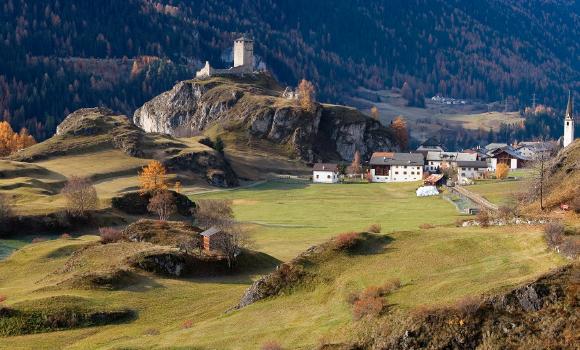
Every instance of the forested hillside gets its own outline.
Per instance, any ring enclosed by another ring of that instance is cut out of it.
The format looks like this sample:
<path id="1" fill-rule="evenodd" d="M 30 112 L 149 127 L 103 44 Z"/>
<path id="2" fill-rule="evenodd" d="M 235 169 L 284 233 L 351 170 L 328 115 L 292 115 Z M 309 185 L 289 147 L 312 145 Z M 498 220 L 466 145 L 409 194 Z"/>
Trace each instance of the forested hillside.
<path id="1" fill-rule="evenodd" d="M 215 65 L 227 66 L 232 40 L 241 33 L 247 33 L 256 39 L 255 52 L 281 82 L 294 85 L 303 77 L 313 81 L 319 90 L 319 98 L 326 101 L 339 101 L 353 89 L 361 85 L 373 89 L 399 87 L 406 81 L 429 96 L 438 93 L 448 96 L 496 100 L 511 95 L 521 107 L 528 102 L 535 91 L 540 102 L 564 107 L 567 88 L 580 89 L 580 4 L 573 0 L 532 1 L 492 0 L 473 2 L 454 0 L 332 0 L 283 2 L 272 0 L 219 1 L 215 0 L 131 0 L 121 1 L 5 0 L 0 6 L 0 115 L 16 129 L 25 126 L 39 139 L 47 138 L 67 112 L 84 106 L 105 105 L 118 111 L 130 114 L 145 101 L 172 86 L 175 81 L 190 77 L 203 61 L 209 60 Z"/>

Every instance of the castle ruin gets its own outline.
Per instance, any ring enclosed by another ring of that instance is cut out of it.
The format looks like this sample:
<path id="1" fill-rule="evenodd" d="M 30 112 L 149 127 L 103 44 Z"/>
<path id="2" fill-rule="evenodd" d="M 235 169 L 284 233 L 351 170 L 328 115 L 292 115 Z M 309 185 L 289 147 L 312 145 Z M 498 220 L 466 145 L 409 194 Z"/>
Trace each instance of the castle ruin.
<path id="1" fill-rule="evenodd" d="M 253 40 L 243 36 L 234 41 L 234 66 L 228 69 L 218 69 L 211 67 L 209 61 L 207 61 L 204 67 L 200 70 L 196 72 L 196 78 L 205 78 L 217 75 L 241 75 L 254 72 Z"/>

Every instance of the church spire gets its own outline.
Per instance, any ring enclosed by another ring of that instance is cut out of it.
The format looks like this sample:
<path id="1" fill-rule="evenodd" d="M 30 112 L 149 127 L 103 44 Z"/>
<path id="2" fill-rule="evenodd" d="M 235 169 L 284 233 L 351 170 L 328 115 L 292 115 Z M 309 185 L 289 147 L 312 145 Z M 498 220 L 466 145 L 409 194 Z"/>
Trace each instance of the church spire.
<path id="1" fill-rule="evenodd" d="M 573 98 L 571 94 L 571 90 L 569 90 L 569 95 L 566 112 L 565 117 L 568 118 L 573 119 Z"/>

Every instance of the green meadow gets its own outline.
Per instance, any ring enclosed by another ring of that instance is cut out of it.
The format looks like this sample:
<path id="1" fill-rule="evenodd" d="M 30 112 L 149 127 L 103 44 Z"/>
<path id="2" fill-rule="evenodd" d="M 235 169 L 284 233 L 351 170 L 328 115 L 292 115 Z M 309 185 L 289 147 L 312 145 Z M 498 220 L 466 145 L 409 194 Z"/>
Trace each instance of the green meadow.
<path id="1" fill-rule="evenodd" d="M 388 298 L 392 308 L 404 312 L 423 305 L 445 305 L 467 296 L 496 292 L 532 279 L 566 261 L 546 248 L 540 228 L 523 227 L 464 228 L 453 225 L 459 215 L 451 204 L 439 197 L 417 198 L 414 192 L 417 184 L 381 184 L 313 185 L 307 182 L 267 182 L 251 188 L 193 195 L 192 200 L 215 198 L 232 200 L 236 219 L 247 224 L 254 249 L 269 255 L 260 268 L 234 275 L 208 278 L 165 278 L 143 273 L 134 284 L 116 291 L 55 288 L 54 283 L 59 278 L 58 271 L 74 250 L 98 239 L 91 235 L 69 240 L 60 239 L 27 245 L 0 263 L 0 293 L 7 296 L 7 305 L 59 295 L 70 295 L 82 297 L 104 307 L 125 307 L 136 310 L 138 317 L 128 323 L 6 338 L 0 339 L 0 348 L 12 349 L 45 348 L 85 349 L 154 348 L 237 349 L 256 349 L 266 341 L 276 340 L 286 349 L 312 349 L 323 339 L 339 342 L 351 338 L 352 311 L 345 299 L 349 293 L 399 278 L 403 286 Z M 343 232 L 363 231 L 371 224 L 382 225 L 383 243 L 363 254 L 338 254 L 326 263 L 312 268 L 324 278 L 285 295 L 265 300 L 228 314 L 224 312 L 236 304 L 252 281 L 273 269 L 276 261 L 287 261 L 311 246 Z M 422 229 L 418 227 L 427 222 L 435 227 Z M 183 327 L 184 322 L 189 322 L 191 327 Z M 394 317 L 390 311 L 384 317 Z"/>

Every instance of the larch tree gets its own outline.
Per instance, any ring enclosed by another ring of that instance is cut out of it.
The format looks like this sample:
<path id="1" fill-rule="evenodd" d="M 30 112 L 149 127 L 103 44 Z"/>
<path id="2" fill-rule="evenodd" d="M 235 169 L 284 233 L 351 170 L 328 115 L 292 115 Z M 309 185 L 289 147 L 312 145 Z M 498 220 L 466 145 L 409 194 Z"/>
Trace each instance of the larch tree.
<path id="1" fill-rule="evenodd" d="M 0 156 L 6 156 L 35 144 L 36 144 L 36 140 L 31 136 L 26 128 L 21 129 L 19 133 L 14 132 L 12 128 L 8 122 L 2 121 L 0 124 Z"/>
<path id="2" fill-rule="evenodd" d="M 163 164 L 156 160 L 151 160 L 142 170 L 139 174 L 140 188 L 141 192 L 144 193 L 152 191 L 152 192 L 163 191 L 168 188 L 167 179 L 167 171 Z"/>
<path id="3" fill-rule="evenodd" d="M 370 112 L 371 112 L 371 116 L 374 120 L 379 121 L 380 115 L 380 113 L 377 107 L 376 106 L 372 106 Z"/>
<path id="4" fill-rule="evenodd" d="M 351 173 L 357 175 L 361 173 L 361 158 L 359 150 L 355 151 L 354 155 L 350 168 Z"/>
<path id="5" fill-rule="evenodd" d="M 409 140 L 409 135 L 405 119 L 401 116 L 397 116 L 391 124 L 391 129 L 392 129 L 396 144 L 397 144 L 402 151 L 407 149 Z"/>
<path id="6" fill-rule="evenodd" d="M 315 89 L 313 84 L 306 79 L 302 79 L 298 87 L 298 93 L 300 106 L 305 109 L 309 111 L 313 111 L 315 107 Z"/>
<path id="7" fill-rule="evenodd" d="M 510 169 L 508 165 L 504 163 L 499 163 L 501 164 L 497 164 L 495 174 L 497 179 L 506 179 L 509 173 Z"/>

